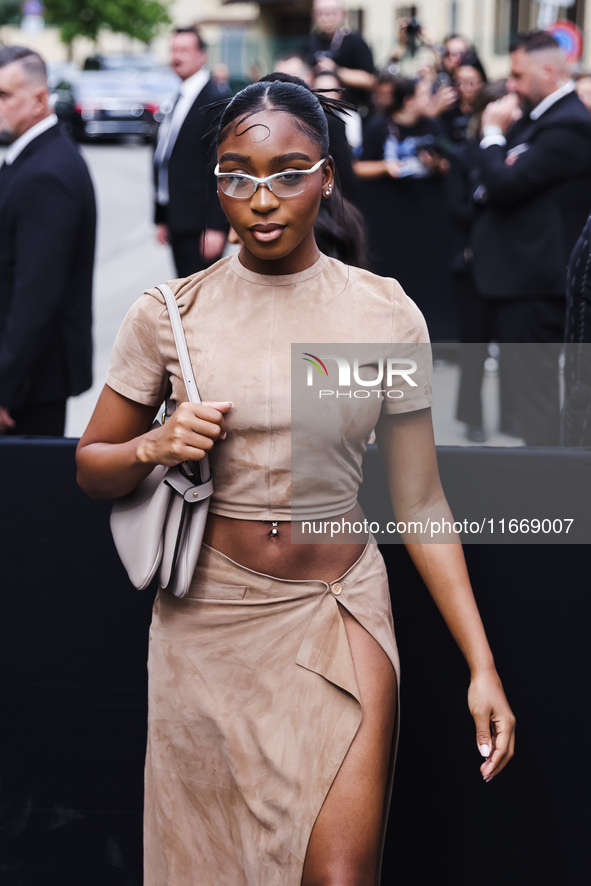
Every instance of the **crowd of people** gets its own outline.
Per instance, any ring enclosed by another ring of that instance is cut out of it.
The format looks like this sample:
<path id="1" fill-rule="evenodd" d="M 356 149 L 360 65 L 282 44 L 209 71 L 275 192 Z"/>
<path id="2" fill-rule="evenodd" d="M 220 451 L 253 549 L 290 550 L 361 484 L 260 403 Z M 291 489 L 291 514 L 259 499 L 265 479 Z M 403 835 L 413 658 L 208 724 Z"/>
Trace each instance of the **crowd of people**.
<path id="1" fill-rule="evenodd" d="M 360 34 L 347 28 L 341 0 L 314 0 L 313 31 L 297 50 L 284 53 L 274 61 L 275 75 L 296 76 L 320 94 L 338 100 L 329 113 L 330 152 L 336 167 L 333 199 L 320 208 L 315 235 L 323 252 L 398 280 L 424 312 L 433 342 L 462 342 L 458 357 L 461 373 L 457 415 L 472 442 L 486 441 L 480 391 L 490 342 L 541 344 L 526 353 L 506 346 L 500 361 L 501 430 L 533 445 L 558 443 L 558 388 L 555 344 L 564 339 L 566 263 L 591 207 L 591 74 L 580 71 L 573 76 L 557 43 L 545 31 L 525 35 L 513 49 L 508 77 L 490 82 L 475 46 L 458 33 L 439 41 L 414 19 L 399 20 L 397 41 L 384 68 L 376 69 L 370 48 Z M 209 154 L 213 118 L 210 107 L 231 93 L 208 69 L 206 45 L 195 28 L 180 28 L 171 37 L 171 65 L 182 81 L 172 109 L 160 127 L 154 162 L 154 215 L 158 243 L 171 245 L 179 277 L 193 273 L 217 260 L 236 240 L 218 203 Z M 16 394 L 12 361 L 22 358 L 18 348 L 6 343 L 12 317 L 7 303 L 0 342 L 0 431 L 18 432 L 10 413 L 32 398 L 43 396 L 44 386 L 31 370 Z M 84 383 L 66 379 L 68 359 L 66 344 L 55 359 L 61 362 L 60 415 L 67 395 L 81 391 Z M 29 138 L 39 125 L 39 105 L 15 134 L 37 149 L 43 142 Z M 47 103 L 42 119 L 55 130 L 56 122 Z M 50 326 L 42 323 L 26 337 L 41 336 Z M 5 168 L 19 156 L 11 146 Z M 41 352 L 28 346 L 29 355 Z"/>
<path id="2" fill-rule="evenodd" d="M 340 0 L 316 0 L 313 7 L 314 31 L 298 50 L 284 53 L 275 60 L 275 75 L 296 76 L 321 95 L 345 100 L 329 114 L 330 152 L 337 166 L 333 199 L 321 208 L 316 225 L 317 241 L 326 253 L 400 281 L 425 314 L 433 341 L 459 341 L 460 377 L 456 417 L 465 423 L 469 441 L 486 441 L 480 389 L 491 340 L 500 343 L 500 430 L 531 445 L 556 445 L 559 440 L 558 343 L 564 340 L 566 269 L 568 258 L 591 208 L 591 115 L 584 102 L 591 78 L 581 72 L 573 79 L 560 46 L 547 32 L 532 32 L 520 37 L 513 48 L 508 77 L 490 82 L 476 48 L 460 35 L 450 35 L 439 44 L 414 20 L 401 19 L 397 44 L 385 68 L 375 69 L 370 48 L 359 34 L 346 28 Z M 180 168 L 180 149 L 169 152 L 171 169 Z M 187 180 L 186 163 L 178 193 Z"/>

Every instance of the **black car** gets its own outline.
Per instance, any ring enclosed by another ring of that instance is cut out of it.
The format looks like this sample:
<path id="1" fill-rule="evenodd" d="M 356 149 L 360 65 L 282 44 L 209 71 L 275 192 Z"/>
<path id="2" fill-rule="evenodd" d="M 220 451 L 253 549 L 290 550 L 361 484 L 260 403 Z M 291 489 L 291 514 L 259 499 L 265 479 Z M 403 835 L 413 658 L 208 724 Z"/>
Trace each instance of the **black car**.
<path id="1" fill-rule="evenodd" d="M 55 111 L 65 127 L 71 131 L 74 137 L 81 140 L 110 139 L 131 135 L 138 136 L 149 142 L 155 139 L 159 123 L 170 104 L 170 96 L 175 90 L 178 78 L 165 68 L 162 72 L 98 71 L 84 71 L 71 83 L 62 82 L 55 87 Z"/>

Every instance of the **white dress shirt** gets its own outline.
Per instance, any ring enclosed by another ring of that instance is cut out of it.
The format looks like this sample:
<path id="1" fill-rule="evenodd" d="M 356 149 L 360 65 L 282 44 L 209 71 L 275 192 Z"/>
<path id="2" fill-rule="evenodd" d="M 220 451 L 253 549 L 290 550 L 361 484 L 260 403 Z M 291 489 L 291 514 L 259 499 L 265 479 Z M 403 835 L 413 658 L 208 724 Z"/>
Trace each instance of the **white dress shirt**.
<path id="1" fill-rule="evenodd" d="M 157 203 L 164 205 L 169 203 L 168 180 L 168 164 L 177 136 L 188 113 L 196 99 L 210 78 L 210 73 L 208 69 L 203 67 L 180 85 L 172 110 L 165 118 L 160 126 L 154 158 L 158 173 Z"/>
<path id="2" fill-rule="evenodd" d="M 560 87 L 541 101 L 530 113 L 530 118 L 536 120 L 561 98 L 575 91 L 575 84 L 574 80 L 570 79 Z"/>
<path id="3" fill-rule="evenodd" d="M 537 120 L 553 105 L 563 97 L 576 90 L 574 80 L 570 79 L 563 84 L 563 85 L 543 99 L 529 114 L 530 119 Z M 506 145 L 506 139 L 500 127 L 496 126 L 485 126 L 483 129 L 483 137 L 480 143 L 480 147 L 484 149 L 491 145 L 496 144 L 502 146 Z"/>
<path id="4" fill-rule="evenodd" d="M 9 167 L 16 159 L 28 144 L 41 134 L 59 123 L 57 116 L 53 113 L 31 127 L 11 144 L 7 149 L 5 155 L 5 164 Z"/>

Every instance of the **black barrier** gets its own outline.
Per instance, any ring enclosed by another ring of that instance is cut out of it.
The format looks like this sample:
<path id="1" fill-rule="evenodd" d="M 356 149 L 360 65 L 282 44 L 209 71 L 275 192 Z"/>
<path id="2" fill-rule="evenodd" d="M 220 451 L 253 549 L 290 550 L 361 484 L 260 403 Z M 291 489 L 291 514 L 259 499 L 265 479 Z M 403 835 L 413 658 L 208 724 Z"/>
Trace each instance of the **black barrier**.
<path id="1" fill-rule="evenodd" d="M 74 440 L 0 440 L 2 571 L 0 603 L 0 772 L 0 880 L 8 886 L 140 886 L 142 774 L 145 733 L 146 646 L 152 594 L 131 588 L 114 551 L 108 528 L 109 502 L 89 502 L 75 485 Z M 585 545 L 471 545 L 466 546 L 467 560 L 499 670 L 518 719 L 518 754 L 505 773 L 487 785 L 481 781 L 473 726 L 466 707 L 467 671 L 402 546 L 385 546 L 402 667 L 402 731 L 382 882 L 399 886 L 429 886 L 445 878 L 458 886 L 579 886 L 589 878 L 587 741 L 590 733 L 588 632 L 591 620 L 589 548 Z M 586 451 L 441 448 L 438 453 L 443 482 L 461 471 L 494 480 L 495 497 L 510 510 L 518 504 L 522 482 L 528 489 L 535 474 L 541 487 L 549 475 L 562 478 L 566 503 L 586 485 L 589 502 L 590 453 Z M 366 460 L 366 507 L 388 513 L 377 453 L 370 450 Z M 457 513 L 485 507 L 475 480 L 472 500 L 450 502 Z"/>

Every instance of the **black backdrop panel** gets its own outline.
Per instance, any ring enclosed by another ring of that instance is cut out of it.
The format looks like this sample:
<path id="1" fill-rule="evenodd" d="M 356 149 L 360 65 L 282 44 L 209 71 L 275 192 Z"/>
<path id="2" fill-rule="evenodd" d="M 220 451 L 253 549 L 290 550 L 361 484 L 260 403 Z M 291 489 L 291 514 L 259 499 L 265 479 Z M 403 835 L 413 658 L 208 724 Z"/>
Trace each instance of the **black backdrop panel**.
<path id="1" fill-rule="evenodd" d="M 9 886 L 141 884 L 141 811 L 146 708 L 145 696 L 147 636 L 151 609 L 150 593 L 136 591 L 129 583 L 110 540 L 108 524 L 109 503 L 89 501 L 75 485 L 74 441 L 30 441 L 22 443 L 3 441 L 0 447 L 0 473 L 2 488 L 2 560 L 0 632 L 0 705 L 4 721 L 0 736 L 1 797 L 0 804 L 2 847 L 0 857 L 1 882 Z"/>
<path id="2" fill-rule="evenodd" d="M 141 886 L 141 814 L 145 726 L 146 648 L 151 605 L 155 590 L 140 593 L 130 586 L 112 545 L 108 525 L 109 503 L 88 501 L 75 485 L 74 441 L 14 440 L 0 440 L 2 574 L 0 581 L 0 881 L 8 886 Z M 457 886 L 581 886 L 590 871 L 587 748 L 590 730 L 588 633 L 591 620 L 589 547 L 585 545 L 470 545 L 465 550 L 474 587 L 504 684 L 518 718 L 518 754 L 505 773 L 487 785 L 481 781 L 473 726 L 466 707 L 467 670 L 401 545 L 385 546 L 402 667 L 402 733 L 385 854 L 383 882 L 404 886 L 428 886 L 445 878 Z M 561 477 L 566 503 L 590 480 L 588 452 L 488 450 L 440 449 L 440 466 L 456 515 L 484 506 L 476 483 L 455 485 L 457 475 L 487 476 L 498 499 L 509 510 L 523 483 L 549 476 Z M 376 452 L 367 456 L 365 497 L 368 511 L 387 513 Z"/>

